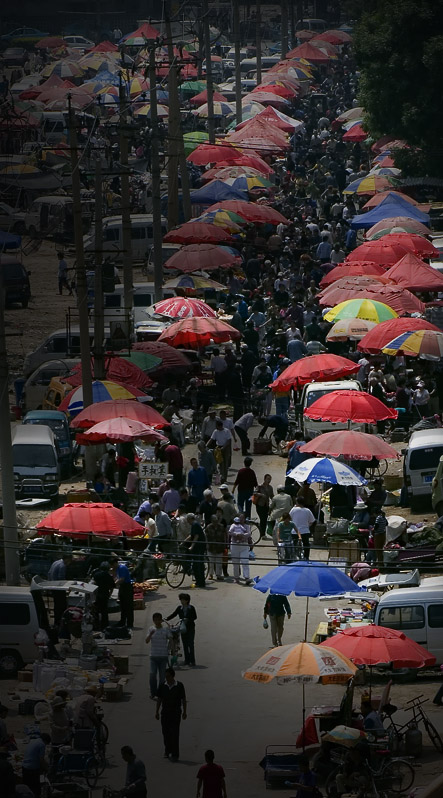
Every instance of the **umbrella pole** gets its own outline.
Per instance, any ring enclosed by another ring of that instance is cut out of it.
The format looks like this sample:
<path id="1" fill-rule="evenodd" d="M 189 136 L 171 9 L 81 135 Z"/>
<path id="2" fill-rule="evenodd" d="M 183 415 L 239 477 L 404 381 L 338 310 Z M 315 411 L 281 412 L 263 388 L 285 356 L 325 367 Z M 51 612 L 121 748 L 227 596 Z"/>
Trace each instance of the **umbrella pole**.
<path id="1" fill-rule="evenodd" d="M 305 684 L 303 681 L 302 686 L 302 745 L 303 755 L 305 752 L 305 698 Z"/>
<path id="2" fill-rule="evenodd" d="M 307 596 L 306 604 L 305 619 L 304 640 L 304 642 L 307 642 L 307 630 L 308 626 L 309 606 L 309 596 Z"/>

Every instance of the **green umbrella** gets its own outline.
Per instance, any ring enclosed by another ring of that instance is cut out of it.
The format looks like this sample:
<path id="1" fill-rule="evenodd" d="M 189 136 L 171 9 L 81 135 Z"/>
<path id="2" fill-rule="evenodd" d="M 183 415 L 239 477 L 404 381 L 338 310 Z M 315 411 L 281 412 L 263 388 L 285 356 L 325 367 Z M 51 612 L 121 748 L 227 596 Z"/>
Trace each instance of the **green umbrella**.
<path id="1" fill-rule="evenodd" d="M 202 80 L 190 80 L 182 83 L 180 87 L 180 92 L 188 97 L 191 97 L 205 90 L 207 86 L 206 81 Z"/>
<path id="2" fill-rule="evenodd" d="M 209 138 L 207 133 L 203 131 L 192 131 L 194 132 L 185 133 L 183 136 L 185 155 L 187 156 L 197 148 L 201 143 L 208 142 Z"/>
<path id="3" fill-rule="evenodd" d="M 155 370 L 162 362 L 162 358 L 140 351 L 132 351 L 129 355 L 125 355 L 124 359 L 139 367 L 142 371 L 147 372 Z"/>

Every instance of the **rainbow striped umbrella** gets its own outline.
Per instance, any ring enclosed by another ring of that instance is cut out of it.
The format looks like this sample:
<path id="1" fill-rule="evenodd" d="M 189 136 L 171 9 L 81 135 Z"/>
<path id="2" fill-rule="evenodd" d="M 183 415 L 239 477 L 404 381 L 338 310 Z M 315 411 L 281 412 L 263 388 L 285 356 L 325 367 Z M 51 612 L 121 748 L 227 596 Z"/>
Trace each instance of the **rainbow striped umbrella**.
<path id="1" fill-rule="evenodd" d="M 53 75 L 56 75 L 61 78 L 80 77 L 84 71 L 77 61 L 71 61 L 67 59 L 63 59 L 49 64 L 42 70 L 41 75 L 46 78 L 48 78 Z"/>
<path id="2" fill-rule="evenodd" d="M 418 357 L 425 360 L 436 361 L 440 361 L 443 357 L 443 332 L 423 329 L 424 330 L 407 331 L 401 334 L 386 344 L 382 351 L 386 354 L 396 356 L 400 351 L 401 355 Z"/>
<path id="3" fill-rule="evenodd" d="M 134 113 L 134 116 L 145 116 L 150 118 L 151 114 L 151 107 L 150 103 L 146 103 L 138 108 Z M 159 118 L 164 118 L 169 116 L 169 109 L 165 106 L 158 104 L 157 107 L 157 113 Z"/>
<path id="4" fill-rule="evenodd" d="M 340 320 L 349 318 L 354 319 L 365 319 L 377 323 L 390 320 L 399 316 L 394 310 L 384 303 L 368 299 L 351 299 L 340 303 L 331 309 L 324 317 L 327 321 L 334 322 Z"/>
<path id="5" fill-rule="evenodd" d="M 223 117 L 228 116 L 235 113 L 235 105 L 227 102 L 214 102 L 214 110 L 213 112 L 215 117 Z M 200 118 L 208 118 L 208 104 L 206 103 L 198 109 L 192 112 L 196 116 Z"/>
<path id="6" fill-rule="evenodd" d="M 343 194 L 349 195 L 353 194 L 362 195 L 368 195 L 372 196 L 381 191 L 389 190 L 395 181 L 385 176 L 379 176 L 375 174 L 369 174 L 366 176 L 355 180 L 344 189 Z"/>
<path id="7" fill-rule="evenodd" d="M 224 182 L 236 189 L 250 191 L 256 188 L 268 188 L 274 185 L 272 182 L 263 176 L 240 176 L 235 178 L 228 178 L 223 181 Z"/>

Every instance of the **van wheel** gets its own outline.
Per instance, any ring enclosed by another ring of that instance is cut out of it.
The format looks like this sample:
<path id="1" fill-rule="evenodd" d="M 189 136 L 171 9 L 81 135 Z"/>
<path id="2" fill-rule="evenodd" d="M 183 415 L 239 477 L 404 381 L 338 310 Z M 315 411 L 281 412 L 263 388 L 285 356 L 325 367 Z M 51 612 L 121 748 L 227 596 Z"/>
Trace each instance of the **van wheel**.
<path id="1" fill-rule="evenodd" d="M 21 656 L 14 650 L 5 649 L 0 652 L 0 676 L 8 678 L 14 677 L 21 668 L 23 664 Z"/>

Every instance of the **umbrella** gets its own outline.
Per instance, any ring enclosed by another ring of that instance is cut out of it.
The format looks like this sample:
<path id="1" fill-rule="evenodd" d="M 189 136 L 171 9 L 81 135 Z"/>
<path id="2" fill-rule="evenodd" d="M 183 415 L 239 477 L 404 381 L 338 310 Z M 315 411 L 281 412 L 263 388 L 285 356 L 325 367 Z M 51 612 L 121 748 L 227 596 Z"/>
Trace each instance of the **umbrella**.
<path id="1" fill-rule="evenodd" d="M 443 276 L 436 270 L 426 264 L 412 253 L 409 253 L 405 255 L 385 273 L 387 277 L 399 286 L 414 291 L 423 291 L 438 292 L 443 291 Z"/>
<path id="2" fill-rule="evenodd" d="M 115 400 L 106 400 L 89 406 L 80 412 L 71 422 L 72 429 L 88 429 L 101 421 L 123 417 L 139 421 L 147 426 L 158 428 L 169 426 L 169 422 L 156 410 L 152 407 L 138 402 L 125 399 L 119 399 Z"/>
<path id="3" fill-rule="evenodd" d="M 240 149 L 233 146 L 227 143 L 222 143 L 210 144 L 202 143 L 197 146 L 190 155 L 186 159 L 197 165 L 203 166 L 212 163 L 217 163 L 230 160 L 234 163 L 242 158 L 242 153 Z"/>
<path id="4" fill-rule="evenodd" d="M 417 220 L 404 216 L 396 216 L 383 219 L 376 223 L 366 231 L 366 239 L 372 239 L 379 233 L 391 232 L 392 229 L 397 227 L 401 228 L 407 232 L 412 232 L 424 235 L 429 235 L 429 228 L 424 224 Z"/>
<path id="5" fill-rule="evenodd" d="M 357 347 L 360 351 L 367 352 L 371 354 L 377 354 L 394 338 L 404 332 L 419 330 L 433 330 L 439 332 L 439 328 L 422 318 L 398 318 L 386 321 L 376 326 L 373 330 L 369 331 L 359 343 Z"/>
<path id="6" fill-rule="evenodd" d="M 371 625 L 367 625 L 344 630 L 326 641 L 327 647 L 339 652 L 350 658 L 357 665 L 367 665 L 371 666 L 383 663 L 392 663 L 394 668 L 417 668 L 435 665 L 436 658 L 423 647 L 400 631 L 381 626 Z"/>
<path id="7" fill-rule="evenodd" d="M 50 63 L 41 72 L 42 77 L 49 77 L 52 75 L 56 75 L 61 78 L 79 77 L 84 73 L 81 67 L 76 61 L 72 61 L 65 59 Z"/>
<path id="8" fill-rule="evenodd" d="M 205 184 L 202 188 L 192 191 L 190 195 L 192 205 L 212 205 L 215 203 L 226 200 L 245 200 L 247 197 L 246 191 L 237 189 L 223 181 L 215 179 Z"/>
<path id="9" fill-rule="evenodd" d="M 191 81 L 186 81 L 181 84 L 180 88 L 180 92 L 184 94 L 190 95 L 194 95 L 205 90 L 206 88 L 206 81 L 202 80 L 189 80 Z"/>
<path id="10" fill-rule="evenodd" d="M 238 200 L 228 200 L 213 205 L 208 208 L 209 211 L 218 210 L 231 210 L 237 213 L 247 221 L 259 223 L 263 224 L 268 223 L 277 225 L 281 223 L 288 226 L 290 222 L 281 214 L 273 208 L 265 205 L 257 205 L 256 203 Z"/>
<path id="11" fill-rule="evenodd" d="M 150 40 L 156 40 L 160 39 L 160 32 L 146 21 L 139 28 L 123 37 L 119 44 L 123 44 L 126 46 L 144 46 Z"/>
<path id="12" fill-rule="evenodd" d="M 374 241 L 366 241 L 351 252 L 346 258 L 346 262 L 351 262 L 357 260 L 369 260 L 374 261 L 378 264 L 386 267 L 395 263 L 408 251 L 404 246 L 396 242 L 392 243 L 383 239 Z"/>
<path id="13" fill-rule="evenodd" d="M 93 403 L 100 403 L 106 400 L 113 399 L 134 399 L 138 396 L 147 396 L 144 392 L 133 386 L 125 386 L 116 382 L 105 380 L 102 381 L 96 380 L 92 383 L 93 397 Z M 83 410 L 83 387 L 80 385 L 65 396 L 58 409 L 64 412 L 67 412 L 73 417 Z"/>
<path id="14" fill-rule="evenodd" d="M 163 238 L 163 243 L 195 244 L 204 243 L 215 243 L 227 242 L 231 240 L 231 235 L 226 231 L 219 227 L 201 222 L 196 222 L 190 221 L 173 230 L 169 231 Z"/>
<path id="15" fill-rule="evenodd" d="M 330 60 L 330 56 L 326 54 L 318 48 L 310 44 L 310 42 L 306 42 L 303 44 L 298 46 L 286 54 L 286 59 L 298 58 L 302 58 L 314 64 L 327 64 Z"/>
<path id="16" fill-rule="evenodd" d="M 326 741 L 343 746 L 348 748 L 352 748 L 367 738 L 367 734 L 361 730 L 343 725 L 339 725 L 322 736 L 322 742 Z"/>
<path id="17" fill-rule="evenodd" d="M 148 308 L 146 312 L 151 316 L 153 312 L 158 315 L 164 315 L 172 318 L 181 319 L 185 319 L 201 317 L 208 318 L 216 318 L 216 313 L 211 307 L 204 302 L 198 299 L 192 299 L 179 296 L 162 300 Z"/>
<path id="18" fill-rule="evenodd" d="M 253 176 L 244 175 L 244 176 L 225 178 L 224 182 L 236 189 L 242 191 L 251 191 L 257 188 L 269 188 L 275 186 L 272 182 L 263 176 L 259 175 Z"/>
<path id="19" fill-rule="evenodd" d="M 347 301 L 359 302 L 366 300 L 379 304 L 383 304 L 389 308 L 391 315 L 380 310 L 379 322 L 392 317 L 392 311 L 395 315 L 404 315 L 416 313 L 425 314 L 425 305 L 414 294 L 405 288 L 391 284 L 381 284 L 376 277 L 370 284 L 357 284 L 353 281 L 364 281 L 364 277 L 354 277 L 351 284 L 345 285 L 334 284 L 323 291 L 319 299 L 319 305 L 331 307 Z M 366 315 L 367 306 L 359 313 L 353 313 L 348 309 L 345 313 L 345 317 L 361 317 L 376 321 L 378 316 Z M 327 320 L 335 320 L 331 318 Z"/>
<path id="20" fill-rule="evenodd" d="M 134 115 L 138 117 L 139 116 L 146 116 L 147 118 L 151 118 L 151 107 L 150 103 L 146 103 L 138 108 L 138 109 L 134 111 Z M 160 118 L 165 118 L 169 116 L 169 108 L 161 104 L 157 104 L 157 113 Z"/>
<path id="21" fill-rule="evenodd" d="M 372 261 L 356 261 L 343 263 L 337 266 L 325 275 L 320 282 L 320 286 L 322 289 L 342 278 L 350 276 L 356 276 L 367 275 L 371 277 L 385 274 L 385 269 Z"/>
<path id="22" fill-rule="evenodd" d="M 248 166 L 254 168 L 262 174 L 267 175 L 272 175 L 274 172 L 273 168 L 260 157 L 257 155 L 247 154 L 243 151 L 240 155 L 236 155 L 233 159 L 229 151 L 224 159 L 219 161 L 219 165 L 220 167 L 232 165 L 241 166 L 239 165 Z M 234 146 L 231 150 L 235 151 Z"/>
<path id="23" fill-rule="evenodd" d="M 91 534 L 101 537 L 119 537 L 124 533 L 127 537 L 143 536 L 144 528 L 124 512 L 110 504 L 102 502 L 98 503 L 68 503 L 51 513 L 36 525 L 36 529 L 42 534 L 58 534 L 65 537 L 78 538 L 88 538 Z"/>
<path id="24" fill-rule="evenodd" d="M 326 457 L 319 458 L 313 457 L 304 461 L 289 472 L 287 476 L 300 483 L 305 482 L 310 483 L 314 482 L 336 484 L 347 486 L 361 486 L 367 484 L 367 480 L 350 467 L 339 461 Z"/>
<path id="25" fill-rule="evenodd" d="M 225 117 L 231 115 L 235 112 L 235 105 L 226 101 L 216 101 L 213 105 L 213 117 Z M 209 118 L 209 110 L 208 105 L 209 104 L 205 103 L 191 113 L 200 118 Z"/>
<path id="26" fill-rule="evenodd" d="M 296 32 L 296 38 L 301 41 L 307 41 L 311 39 L 315 36 L 315 32 L 307 29 L 302 29 L 297 31 Z"/>
<path id="27" fill-rule="evenodd" d="M 346 277 L 342 277 L 335 281 L 333 284 L 322 289 L 317 295 L 319 303 L 324 306 L 331 307 L 341 302 L 361 295 L 357 292 L 371 290 L 376 286 L 390 284 L 388 279 L 379 275 L 367 275 L 353 275 Z M 380 297 L 369 297 L 364 294 L 364 298 L 371 298 L 378 301 Z"/>
<path id="28" fill-rule="evenodd" d="M 248 93 L 250 94 L 245 95 L 244 100 L 250 102 L 257 102 L 263 105 L 279 105 L 288 106 L 290 105 L 289 100 L 274 93 L 270 91 L 259 90 Z"/>
<path id="29" fill-rule="evenodd" d="M 192 105 L 201 106 L 207 103 L 208 99 L 206 86 L 201 92 L 193 96 L 189 101 Z M 227 100 L 225 96 L 219 92 L 215 91 L 213 93 L 213 101 L 226 104 Z"/>
<path id="30" fill-rule="evenodd" d="M 208 141 L 208 134 L 203 131 L 196 131 L 192 132 L 186 133 L 183 136 L 184 147 L 186 156 L 190 155 L 201 143 Z"/>
<path id="31" fill-rule="evenodd" d="M 409 232 L 392 232 L 383 238 L 383 242 L 391 244 L 396 243 L 404 247 L 409 251 L 419 256 L 429 258 L 438 258 L 439 252 L 428 239 L 423 236 Z"/>
<path id="32" fill-rule="evenodd" d="M 66 46 L 66 42 L 63 38 L 55 36 L 49 36 L 41 39 L 34 45 L 35 49 L 55 49 Z"/>
<path id="33" fill-rule="evenodd" d="M 324 32 L 315 36 L 315 40 L 319 41 L 323 40 L 335 45 L 340 45 L 352 42 L 352 37 L 346 31 L 342 30 L 331 29 Z"/>
<path id="34" fill-rule="evenodd" d="M 327 334 L 326 339 L 328 341 L 344 341 L 348 339 L 355 340 L 359 340 L 365 336 L 368 332 L 376 326 L 376 322 L 372 322 L 364 319 L 351 318 L 337 321 Z"/>
<path id="35" fill-rule="evenodd" d="M 202 291 L 208 289 L 219 291 L 228 292 L 230 288 L 218 282 L 199 275 L 193 274 L 195 275 L 180 275 L 164 283 L 164 288 L 180 288 L 192 291 Z"/>
<path id="36" fill-rule="evenodd" d="M 161 361 L 157 367 L 156 367 L 151 375 L 157 379 L 161 376 L 173 374 L 180 376 L 192 370 L 192 365 L 190 360 L 179 350 L 177 350 L 167 344 L 156 341 L 145 341 L 134 344 L 132 353 L 140 352 L 158 357 Z"/>
<path id="37" fill-rule="evenodd" d="M 231 165 L 233 166 L 219 167 L 214 167 L 206 171 L 202 174 L 200 179 L 206 182 L 216 178 L 221 180 L 225 180 L 229 178 L 235 179 L 236 178 L 246 176 L 246 177 L 263 176 L 259 171 L 247 166 L 241 166 Z"/>
<path id="38" fill-rule="evenodd" d="M 334 307 L 323 317 L 328 321 L 333 321 L 351 318 L 365 319 L 376 323 L 397 317 L 397 313 L 386 304 L 368 299 L 352 299 L 341 302 Z"/>
<path id="39" fill-rule="evenodd" d="M 368 137 L 368 133 L 363 128 L 361 124 L 357 122 L 343 135 L 343 141 L 350 142 L 359 142 L 364 141 Z M 381 180 L 387 178 L 378 178 Z"/>
<path id="40" fill-rule="evenodd" d="M 374 195 L 391 187 L 391 182 L 387 177 L 379 176 L 375 174 L 356 179 L 344 189 L 343 194 L 349 195 L 353 194 L 360 195 Z M 348 132 L 345 136 L 352 132 L 352 127 Z M 367 135 L 365 132 L 365 139 Z"/>
<path id="41" fill-rule="evenodd" d="M 232 233 L 236 232 L 241 233 L 241 225 L 246 224 L 245 220 L 237 214 L 231 211 L 220 210 L 210 212 L 206 211 L 200 216 L 195 218 L 195 221 L 200 221 L 209 224 L 214 224 L 225 229 Z"/>
<path id="42" fill-rule="evenodd" d="M 300 447 L 300 452 L 331 457 L 343 456 L 347 460 L 370 460 L 374 457 L 379 460 L 384 459 L 399 459 L 399 454 L 395 449 L 378 436 L 351 430 L 341 430 L 322 434 Z"/>
<path id="43" fill-rule="evenodd" d="M 303 642 L 302 643 L 285 645 L 271 650 L 262 655 L 255 663 L 242 673 L 244 679 L 265 684 L 276 678 L 279 685 L 293 682 L 331 684 L 346 684 L 352 677 L 357 669 L 346 657 L 331 649 L 323 658 L 323 651 L 317 644 Z"/>
<path id="44" fill-rule="evenodd" d="M 304 410 L 304 415 L 312 419 L 342 423 L 351 422 L 372 424 L 384 420 L 397 418 L 397 411 L 388 407 L 377 398 L 363 391 L 345 390 L 338 390 L 327 393 L 318 399 L 308 408 Z"/>
<path id="45" fill-rule="evenodd" d="M 443 332 L 438 332 L 434 330 L 417 330 L 413 331 L 406 331 L 387 343 L 382 349 L 382 353 L 395 356 L 399 354 L 418 357 L 426 360 L 439 362 L 443 357 Z"/>
<path id="46" fill-rule="evenodd" d="M 314 355 L 303 358 L 290 365 L 282 372 L 270 386 L 274 392 L 289 392 L 291 388 L 298 389 L 304 385 L 313 381 L 334 380 L 340 378 L 346 377 L 358 371 L 359 365 L 346 358 L 332 354 L 326 353 L 324 354 Z"/>
<path id="47" fill-rule="evenodd" d="M 218 268 L 229 267 L 238 262 L 240 257 L 232 255 L 222 248 L 212 244 L 191 244 L 182 248 L 171 256 L 164 264 L 164 269 L 176 269 L 183 272 L 191 272 L 203 269 L 207 271 Z"/>
<path id="48" fill-rule="evenodd" d="M 117 383 L 124 386 L 129 385 L 142 391 L 149 389 L 153 383 L 152 379 L 144 372 L 152 370 L 160 363 L 159 359 L 152 356 L 142 356 L 140 352 L 138 357 L 133 353 L 129 356 L 116 356 L 106 357 L 105 364 L 106 379 L 112 383 Z M 80 363 L 73 367 L 66 378 L 62 378 L 64 382 L 68 383 L 72 388 L 79 387 L 82 383 L 82 367 Z M 90 360 L 91 366 L 91 371 L 93 374 L 94 363 L 94 359 L 92 356 Z"/>
<path id="49" fill-rule="evenodd" d="M 158 340 L 169 344 L 176 347 L 181 346 L 194 349 L 203 348 L 212 342 L 217 343 L 223 343 L 232 340 L 238 340 L 242 335 L 235 329 L 226 323 L 214 318 L 194 317 L 196 318 L 183 319 L 174 323 L 162 332 Z"/>
<path id="50" fill-rule="evenodd" d="M 399 191 L 393 190 L 392 188 L 385 191 L 381 191 L 370 198 L 363 206 L 363 210 L 368 210 L 378 206 L 378 205 L 389 197 L 391 201 L 395 201 L 398 199 L 405 201 L 418 208 L 419 203 L 409 196 Z"/>
<path id="51" fill-rule="evenodd" d="M 122 417 L 101 421 L 86 431 L 77 434 L 76 439 L 78 443 L 83 445 L 96 444 L 108 442 L 112 443 L 127 442 L 132 442 L 139 439 L 151 443 L 166 441 L 169 440 L 158 431 L 138 421 Z"/>

